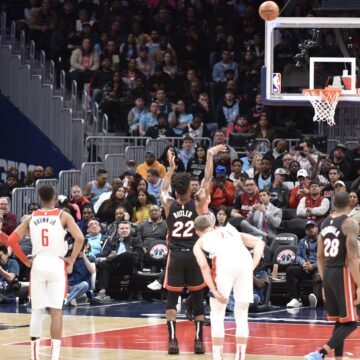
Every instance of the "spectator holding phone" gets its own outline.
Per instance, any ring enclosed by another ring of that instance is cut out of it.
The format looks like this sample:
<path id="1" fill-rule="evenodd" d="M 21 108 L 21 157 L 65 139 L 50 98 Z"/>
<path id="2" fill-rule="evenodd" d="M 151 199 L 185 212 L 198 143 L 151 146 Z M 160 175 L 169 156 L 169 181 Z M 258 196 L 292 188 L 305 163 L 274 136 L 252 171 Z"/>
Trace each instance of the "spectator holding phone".
<path id="1" fill-rule="evenodd" d="M 299 203 L 302 198 L 309 194 L 309 183 L 308 174 L 306 170 L 304 169 L 299 169 L 297 173 L 297 177 L 299 184 L 299 185 L 293 188 L 290 193 L 289 206 L 291 208 L 297 208 L 297 207 Z"/>

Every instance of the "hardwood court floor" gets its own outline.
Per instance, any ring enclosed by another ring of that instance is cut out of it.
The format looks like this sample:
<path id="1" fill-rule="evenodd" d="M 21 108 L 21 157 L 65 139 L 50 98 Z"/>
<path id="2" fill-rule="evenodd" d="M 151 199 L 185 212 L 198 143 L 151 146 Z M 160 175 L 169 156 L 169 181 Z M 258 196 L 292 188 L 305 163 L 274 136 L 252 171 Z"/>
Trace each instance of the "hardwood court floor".
<path id="1" fill-rule="evenodd" d="M 177 356 L 169 356 L 166 351 L 167 345 L 167 335 L 166 322 L 162 316 L 163 304 L 143 303 L 125 303 L 104 307 L 81 306 L 76 309 L 65 310 L 61 359 L 88 360 L 147 359 L 152 360 L 175 359 L 211 359 L 210 327 L 205 327 L 204 336 L 207 354 L 202 356 L 192 354 L 192 343 L 194 336 L 194 326 L 192 322 L 182 320 L 177 323 L 177 331 L 181 354 Z M 303 355 L 322 345 L 331 333 L 332 327 L 323 321 L 321 309 L 316 316 L 307 309 L 303 309 L 298 315 L 287 314 L 286 310 L 275 311 L 254 316 L 250 315 L 250 337 L 246 359 L 253 360 L 267 360 L 284 359 L 294 360 L 303 359 Z M 8 360 L 29 359 L 29 333 L 30 309 L 13 305 L 1 310 L 5 312 L 0 313 L 0 360 Z M 231 318 L 226 323 L 226 332 L 225 359 L 233 359 L 235 350 L 233 343 L 235 327 Z M 357 330 L 347 342 L 346 351 L 349 359 L 360 359 L 360 331 Z M 45 315 L 43 321 L 43 338 L 40 351 L 42 359 L 50 359 L 49 324 L 49 316 Z"/>

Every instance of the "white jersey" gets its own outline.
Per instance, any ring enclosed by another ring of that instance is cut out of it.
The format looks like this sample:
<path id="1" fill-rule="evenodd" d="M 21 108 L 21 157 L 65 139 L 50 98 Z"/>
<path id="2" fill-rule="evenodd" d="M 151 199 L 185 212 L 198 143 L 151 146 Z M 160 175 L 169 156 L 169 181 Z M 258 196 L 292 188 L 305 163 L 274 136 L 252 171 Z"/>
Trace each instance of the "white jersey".
<path id="1" fill-rule="evenodd" d="M 203 242 L 202 245 L 203 250 L 204 250 L 210 254 L 210 258 L 217 257 L 224 257 L 228 259 L 235 257 L 237 259 L 244 257 L 248 260 L 251 260 L 251 256 L 250 253 L 245 246 L 237 229 L 228 223 L 225 227 L 217 228 L 203 235 L 201 238 Z"/>
<path id="2" fill-rule="evenodd" d="M 217 228 L 205 234 L 201 237 L 203 250 L 209 253 L 212 260 L 212 277 L 220 293 L 226 297 L 230 295 L 232 288 L 234 292 L 235 301 L 250 303 L 253 301 L 253 263 L 251 255 L 249 251 L 245 246 L 241 238 L 240 233 L 231 225 L 229 224 L 224 227 Z"/>
<path id="3" fill-rule="evenodd" d="M 34 212 L 31 216 L 29 227 L 30 229 L 30 234 L 32 245 L 32 255 L 35 256 L 41 255 L 42 256 L 51 256 L 64 257 L 67 251 L 67 246 L 64 239 L 66 232 L 61 222 L 60 217 L 63 210 L 59 209 L 45 210 L 41 209 Z"/>

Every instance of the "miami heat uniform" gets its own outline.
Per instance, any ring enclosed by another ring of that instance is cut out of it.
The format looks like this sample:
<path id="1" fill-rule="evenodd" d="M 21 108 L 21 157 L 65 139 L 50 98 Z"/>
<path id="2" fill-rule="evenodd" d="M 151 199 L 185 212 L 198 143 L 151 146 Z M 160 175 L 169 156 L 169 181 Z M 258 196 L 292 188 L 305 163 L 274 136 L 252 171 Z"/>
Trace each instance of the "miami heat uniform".
<path id="1" fill-rule="evenodd" d="M 234 291 L 234 297 L 236 301 L 248 303 L 253 302 L 253 261 L 250 253 L 240 238 L 240 234 L 232 225 L 228 224 L 227 226 L 215 229 L 205 234 L 201 237 L 202 241 L 202 249 L 209 253 L 212 263 L 212 277 L 216 285 L 217 290 L 225 297 L 229 298 L 232 288 Z"/>
<path id="2" fill-rule="evenodd" d="M 326 308 L 328 315 L 330 321 L 346 322 L 357 321 L 358 317 L 356 308 L 353 303 L 356 297 L 355 284 L 352 279 L 351 274 L 346 262 L 347 255 L 346 251 L 346 237 L 342 231 L 343 222 L 348 218 L 345 214 L 334 218 L 328 216 L 322 223 L 320 233 L 323 239 L 324 245 L 325 266 L 323 283 L 325 292 L 326 304 Z"/>
<path id="3" fill-rule="evenodd" d="M 191 291 L 196 291 L 206 287 L 199 266 L 193 253 L 193 247 L 198 238 L 195 232 L 194 225 L 194 219 L 198 216 L 194 199 L 182 204 L 175 200 L 171 203 L 169 214 L 166 220 L 168 228 L 168 240 L 169 254 L 164 283 L 164 287 L 169 290 L 176 292 L 181 292 L 185 286 Z"/>
<path id="4" fill-rule="evenodd" d="M 41 209 L 34 212 L 31 216 L 29 226 L 32 245 L 32 255 L 34 259 L 32 264 L 30 286 L 30 296 L 33 309 L 42 309 L 46 307 L 61 309 L 67 293 L 67 277 L 65 264 L 63 258 L 68 250 L 64 239 L 66 232 L 62 225 L 60 218 L 62 210 L 58 209 L 46 210 Z"/>

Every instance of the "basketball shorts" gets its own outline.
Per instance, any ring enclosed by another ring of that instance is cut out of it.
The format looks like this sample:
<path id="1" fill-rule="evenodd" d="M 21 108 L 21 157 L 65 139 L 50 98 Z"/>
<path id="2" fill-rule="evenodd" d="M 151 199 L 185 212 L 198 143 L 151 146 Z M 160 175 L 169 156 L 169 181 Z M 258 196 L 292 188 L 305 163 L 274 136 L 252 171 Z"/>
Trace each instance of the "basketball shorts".
<path id="1" fill-rule="evenodd" d="M 224 296 L 228 298 L 232 290 L 233 290 L 235 301 L 249 303 L 253 303 L 253 282 L 252 261 L 250 256 L 240 257 L 222 256 L 222 257 L 213 257 L 212 273 L 212 277 L 219 292 Z"/>
<path id="2" fill-rule="evenodd" d="M 328 315 L 328 320 L 341 322 L 341 323 L 353 321 L 357 321 L 358 319 L 356 307 L 353 304 L 356 296 L 355 285 L 353 281 L 348 267 L 325 267 L 323 284 L 325 293 L 325 305 Z"/>
<path id="3" fill-rule="evenodd" d="M 31 271 L 30 286 L 30 292 L 31 304 L 33 309 L 42 309 L 46 307 L 62 309 L 64 300 L 67 294 L 67 275 L 64 261 L 60 258 L 55 256 L 37 256 L 34 260 Z"/>
<path id="4" fill-rule="evenodd" d="M 191 291 L 197 291 L 202 289 L 206 287 L 206 283 L 204 281 L 202 276 L 201 271 L 191 248 L 187 251 L 182 251 L 178 249 L 170 249 L 168 258 L 166 270 L 164 283 L 164 287 L 168 290 L 176 292 L 182 292 L 185 286 Z"/>

